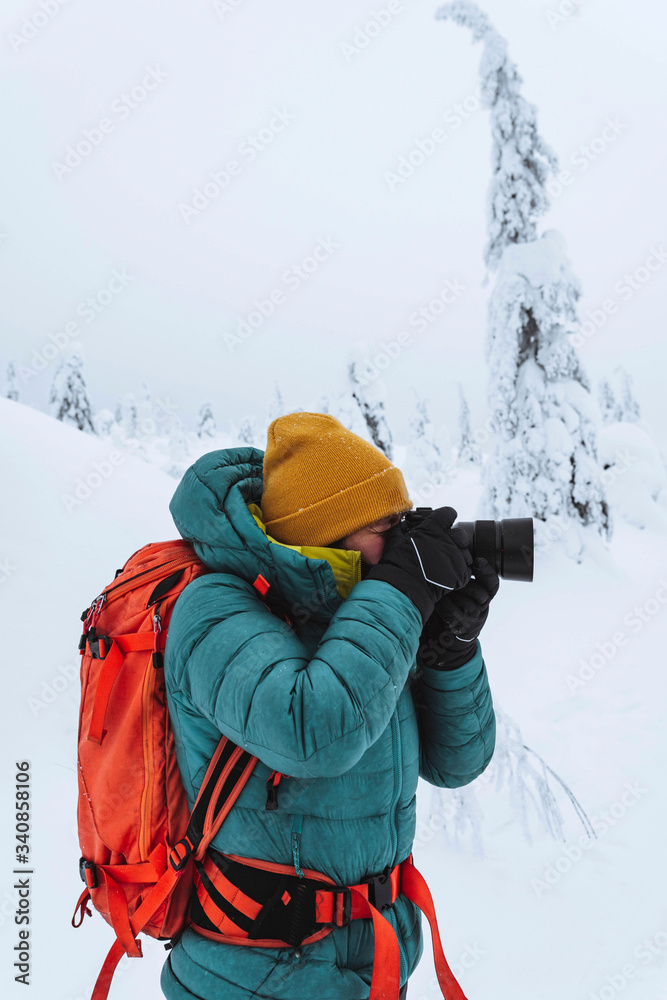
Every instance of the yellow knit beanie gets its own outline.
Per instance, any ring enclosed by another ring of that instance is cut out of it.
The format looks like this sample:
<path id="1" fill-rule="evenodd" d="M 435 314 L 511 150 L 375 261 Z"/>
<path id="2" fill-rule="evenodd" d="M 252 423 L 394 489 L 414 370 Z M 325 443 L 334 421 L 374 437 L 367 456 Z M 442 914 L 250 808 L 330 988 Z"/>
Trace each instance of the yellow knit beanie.
<path id="1" fill-rule="evenodd" d="M 409 510 L 412 506 L 402 474 L 380 450 L 347 429 L 330 414 L 295 412 L 278 418 L 270 424 L 263 464 L 263 492 L 261 506 L 263 521 L 269 535 L 286 544 L 325 546 L 354 532 L 363 526 L 391 515 Z"/>

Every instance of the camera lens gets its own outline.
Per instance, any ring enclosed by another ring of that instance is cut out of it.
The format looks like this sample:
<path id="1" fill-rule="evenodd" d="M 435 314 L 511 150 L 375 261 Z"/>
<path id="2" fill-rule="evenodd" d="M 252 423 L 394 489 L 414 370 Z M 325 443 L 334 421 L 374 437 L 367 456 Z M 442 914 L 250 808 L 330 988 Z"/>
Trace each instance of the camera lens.
<path id="1" fill-rule="evenodd" d="M 469 547 L 473 558 L 482 557 L 488 561 L 501 578 L 515 581 L 532 582 L 534 567 L 534 535 L 532 518 L 511 518 L 498 521 L 488 520 L 480 520 L 473 522 L 457 522 L 456 526 L 465 530 L 469 540 Z"/>

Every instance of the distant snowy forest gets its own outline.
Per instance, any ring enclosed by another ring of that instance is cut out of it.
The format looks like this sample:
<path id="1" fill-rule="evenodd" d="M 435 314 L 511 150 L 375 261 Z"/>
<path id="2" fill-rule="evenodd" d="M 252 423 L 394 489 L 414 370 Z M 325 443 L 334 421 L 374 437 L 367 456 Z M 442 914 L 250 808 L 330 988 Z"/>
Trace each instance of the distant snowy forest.
<path id="1" fill-rule="evenodd" d="M 649 427 L 643 422 L 629 373 L 619 366 L 597 386 L 597 399 L 573 377 L 557 379 L 551 385 L 550 410 L 540 409 L 540 386 L 535 384 L 518 398 L 519 375 L 511 384 L 509 401 L 502 411 L 502 378 L 490 384 L 490 398 L 498 394 L 497 416 L 474 428 L 464 387 L 459 382 L 459 417 L 456 429 L 432 423 L 428 401 L 413 388 L 414 408 L 407 440 L 402 442 L 403 468 L 417 504 L 426 505 L 434 487 L 451 482 L 459 470 L 474 467 L 493 485 L 484 517 L 530 516 L 545 521 L 562 516 L 566 503 L 564 484 L 574 485 L 572 470 L 588 469 L 588 487 L 596 481 L 598 497 L 633 465 L 634 506 L 624 502 L 628 492 L 614 491 L 619 513 L 636 523 L 658 524 L 660 507 L 667 513 L 666 462 L 652 441 Z M 197 414 L 184 415 L 166 398 L 154 397 L 146 380 L 139 395 L 127 391 L 119 395 L 115 411 L 94 408 L 94 393 L 86 383 L 82 345 L 72 342 L 54 372 L 46 409 L 55 419 L 107 441 L 110 448 L 137 456 L 178 480 L 190 464 L 207 451 L 243 445 L 264 449 L 268 424 L 286 411 L 278 382 L 265 412 L 242 415 L 237 422 L 219 426 L 212 401 L 204 401 Z M 317 411 L 334 414 L 348 428 L 377 447 L 396 463 L 396 441 L 385 410 L 386 391 L 380 374 L 386 356 L 365 343 L 348 359 L 346 384 L 336 393 L 319 395 Z M 31 370 L 14 361 L 8 362 L 4 397 L 21 402 L 21 386 L 30 379 Z M 586 465 L 580 421 L 573 400 L 586 404 L 586 426 L 595 459 Z M 545 369 L 536 361 L 531 369 L 526 359 L 521 361 L 523 384 L 530 374 L 546 381 Z M 609 505 L 598 502 L 599 526 L 610 531 Z M 572 503 L 585 524 L 592 518 L 585 502 Z M 507 459 L 511 443 L 517 441 L 514 459 Z M 503 453 L 510 468 L 497 468 Z M 549 475 L 542 470 L 536 456 L 541 456 Z M 195 430 L 186 431 L 185 425 L 195 422 Z M 575 455 L 575 441 L 582 454 Z"/>
<path id="2" fill-rule="evenodd" d="M 594 388 L 576 352 L 586 330 L 576 311 L 582 288 L 571 268 L 563 235 L 552 228 L 538 234 L 538 221 L 550 208 L 546 182 L 558 169 L 558 158 L 538 132 L 536 108 L 521 96 L 522 79 L 502 37 L 475 2 L 456 0 L 441 7 L 436 16 L 470 29 L 474 42 L 483 42 L 480 76 L 482 106 L 489 110 L 492 136 L 492 169 L 487 201 L 486 282 L 493 282 L 488 304 L 486 359 L 488 367 L 488 416 L 481 426 L 473 428 L 464 388 L 461 384 L 458 429 L 434 425 L 429 415 L 429 402 L 414 386 L 414 412 L 404 450 L 404 470 L 417 504 L 426 506 L 434 487 L 451 480 L 461 466 L 478 465 L 484 488 L 480 516 L 494 518 L 530 516 L 535 519 L 536 543 L 561 539 L 571 557 L 581 560 L 586 543 L 599 544 L 611 539 L 615 515 L 660 532 L 667 530 L 667 463 L 644 421 L 629 372 L 618 365 Z M 166 400 L 154 399 L 145 381 L 139 394 L 120 391 L 115 411 L 95 409 L 85 377 L 82 345 L 65 340 L 45 347 L 43 366 L 61 354 L 48 399 L 49 412 L 57 419 L 108 440 L 111 447 L 131 452 L 178 479 L 199 455 L 218 448 L 246 445 L 264 448 L 267 425 L 285 411 L 278 381 L 266 412 L 245 413 L 229 426 L 218 427 L 213 401 L 203 399 L 195 427 Z M 318 399 L 317 410 L 332 414 L 395 461 L 396 442 L 387 418 L 382 370 L 401 359 L 362 342 L 347 361 L 347 385 L 332 387 Z M 4 395 L 20 400 L 22 387 L 36 374 L 36 368 L 9 361 Z"/>

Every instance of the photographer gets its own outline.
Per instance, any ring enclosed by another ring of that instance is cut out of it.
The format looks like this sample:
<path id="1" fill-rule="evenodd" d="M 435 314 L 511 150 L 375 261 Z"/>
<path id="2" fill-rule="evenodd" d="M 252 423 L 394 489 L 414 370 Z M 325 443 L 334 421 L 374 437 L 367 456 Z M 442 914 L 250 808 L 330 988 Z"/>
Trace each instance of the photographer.
<path id="1" fill-rule="evenodd" d="M 169 506 L 177 527 L 212 571 L 187 585 L 173 609 L 165 653 L 165 679 L 179 765 L 191 808 L 221 733 L 260 760 L 213 841 L 191 908 L 192 925 L 172 947 L 160 981 L 168 1000 L 273 998 L 277 1000 L 363 1000 L 384 975 L 389 995 L 402 997 L 422 950 L 420 908 L 427 913 L 419 875 L 408 869 L 415 830 L 415 798 L 418 774 L 436 786 L 457 787 L 469 783 L 487 767 L 495 746 L 495 718 L 478 637 L 499 579 L 484 559 L 473 561 L 452 508 L 437 509 L 409 532 L 398 521 L 412 506 L 400 471 L 380 452 L 328 415 L 299 412 L 278 418 L 269 427 L 266 452 L 247 447 L 215 451 L 200 458 L 185 474 Z M 352 891 L 316 891 L 332 883 Z"/>

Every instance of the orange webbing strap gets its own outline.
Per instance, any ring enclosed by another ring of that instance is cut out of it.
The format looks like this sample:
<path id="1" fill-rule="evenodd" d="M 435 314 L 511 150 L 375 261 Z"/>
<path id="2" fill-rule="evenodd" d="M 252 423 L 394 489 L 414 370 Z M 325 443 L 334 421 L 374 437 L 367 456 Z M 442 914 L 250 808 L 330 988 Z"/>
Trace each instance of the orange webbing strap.
<path id="1" fill-rule="evenodd" d="M 110 919 L 117 939 L 129 957 L 141 957 L 141 948 L 132 931 L 128 912 L 127 897 L 116 881 L 106 872 L 102 872 L 101 876 L 106 888 Z"/>
<path id="2" fill-rule="evenodd" d="M 124 953 L 123 947 L 118 940 L 116 940 L 107 955 L 97 979 L 91 996 L 91 1000 L 106 1000 L 108 994 L 115 970 Z"/>
<path id="3" fill-rule="evenodd" d="M 90 899 L 90 892 L 88 888 L 85 888 L 81 894 L 77 902 L 71 921 L 71 925 L 75 928 L 80 927 L 86 915 L 92 916 L 92 911 L 88 908 L 87 904 Z M 78 922 L 77 919 L 77 913 L 78 915 Z"/>
<path id="4" fill-rule="evenodd" d="M 411 856 L 400 865 L 401 874 L 400 887 L 400 892 L 413 902 L 426 916 L 430 925 L 435 967 L 441 991 L 446 1000 L 466 1000 L 465 995 L 450 968 L 445 958 L 440 939 L 434 905 L 431 894 L 423 877 L 412 864 Z"/>
<path id="5" fill-rule="evenodd" d="M 140 650 L 152 651 L 154 646 L 154 631 L 143 632 L 113 637 L 110 649 L 103 661 L 104 666 L 99 675 L 96 687 L 93 710 L 86 739 L 101 745 L 104 734 L 104 722 L 110 694 L 119 672 L 123 664 L 125 656 L 128 652 Z"/>
<path id="6" fill-rule="evenodd" d="M 239 926 L 218 907 L 211 896 L 199 873 L 195 871 L 194 880 L 195 893 L 204 914 L 216 927 L 217 931 L 221 934 L 236 938 L 248 938 L 248 932 Z M 258 910 L 262 908 L 258 905 Z"/>
<path id="7" fill-rule="evenodd" d="M 127 950 L 120 935 L 115 920 L 113 924 L 117 937 L 106 958 L 94 987 L 91 1000 L 106 1000 L 115 969 L 122 956 L 127 953 L 131 957 L 141 957 L 141 945 L 134 938 L 141 930 L 172 891 L 184 867 L 178 870 L 170 863 L 166 863 L 166 852 L 162 846 L 151 853 L 151 857 L 158 861 L 159 855 L 163 854 L 165 858 L 166 868 L 131 918 L 127 918 L 127 902 L 124 897 L 125 913 L 129 933 L 132 937 L 134 951 Z M 181 859 L 177 851 L 177 859 L 180 863 Z M 111 912 L 112 920 L 115 915 Z"/>
<path id="8" fill-rule="evenodd" d="M 211 858 L 206 858 L 203 865 L 205 873 L 213 886 L 233 907 L 250 920 L 256 920 L 264 905 L 259 903 L 243 892 L 226 878 L 224 874 Z M 203 886 L 199 873 L 195 873 L 195 883 L 199 882 Z"/>
<path id="9" fill-rule="evenodd" d="M 351 918 L 372 917 L 375 944 L 372 976 L 369 1000 L 397 1000 L 400 987 L 400 958 L 398 941 L 393 927 L 381 914 L 357 889 L 350 887 L 352 900 Z"/>
<path id="10" fill-rule="evenodd" d="M 237 747 L 221 776 L 218 780 L 214 789 L 206 816 L 202 838 L 197 851 L 197 860 L 202 859 L 210 843 L 217 833 L 258 762 L 258 758 Z M 235 767 L 240 771 L 234 780 L 233 786 L 229 788 L 222 802 L 220 802 L 225 783 L 229 780 Z"/>
<path id="11" fill-rule="evenodd" d="M 258 762 L 258 758 L 234 744 L 223 735 L 220 740 L 202 781 L 198 795 L 189 818 L 187 836 L 196 851 L 196 860 L 202 860 L 211 841 L 217 833 L 219 829 L 245 785 L 252 771 Z"/>
<path id="12" fill-rule="evenodd" d="M 342 890 L 333 889 L 329 890 L 316 890 L 315 895 L 316 923 L 333 923 L 337 926 L 343 926 L 342 913 Z M 391 902 L 395 902 L 400 890 L 400 865 L 396 865 L 389 874 L 391 889 Z M 355 890 L 368 901 L 369 895 L 369 883 L 361 883 L 347 888 Z M 364 912 L 356 916 L 367 916 L 368 914 Z M 354 919 L 354 906 L 350 918 Z"/>

